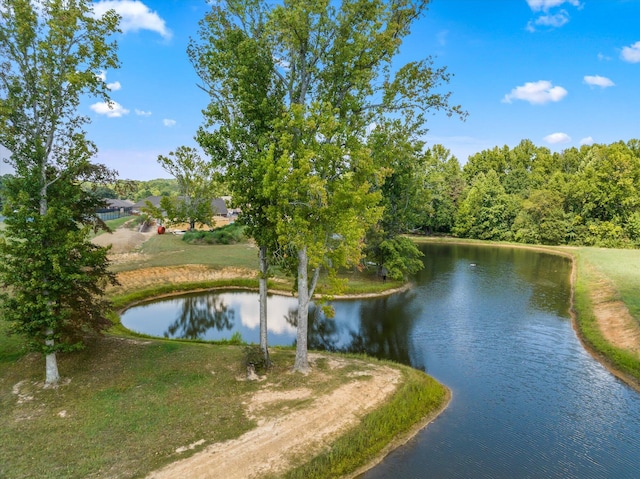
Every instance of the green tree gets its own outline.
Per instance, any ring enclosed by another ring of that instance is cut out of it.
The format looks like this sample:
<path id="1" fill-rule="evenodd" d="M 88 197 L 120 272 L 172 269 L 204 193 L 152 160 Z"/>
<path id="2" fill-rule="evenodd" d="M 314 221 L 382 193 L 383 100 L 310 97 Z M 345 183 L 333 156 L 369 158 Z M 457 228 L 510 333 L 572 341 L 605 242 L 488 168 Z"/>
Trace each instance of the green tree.
<path id="1" fill-rule="evenodd" d="M 94 212 L 100 200 L 80 187 L 83 181 L 106 182 L 113 174 L 101 166 L 89 163 L 96 149 L 85 137 L 82 127 L 88 120 L 76 112 L 81 99 L 86 94 L 99 96 L 108 102 L 108 89 L 98 75 L 102 70 L 118 67 L 115 44 L 107 42 L 107 37 L 117 31 L 118 16 L 111 10 L 101 18 L 95 18 L 89 0 L 0 0 L 0 143 L 10 151 L 10 163 L 15 171 L 15 178 L 8 183 L 7 203 L 4 209 L 7 227 L 0 243 L 0 281 L 3 287 L 2 316 L 18 331 L 27 335 L 37 349 L 46 355 L 46 384 L 51 385 L 60 380 L 55 353 L 79 346 L 77 335 L 89 329 L 99 329 L 106 305 L 101 298 L 105 282 L 113 278 L 107 271 L 106 250 L 92 245 L 89 240 L 89 227 L 97 221 Z"/>
<path id="2" fill-rule="evenodd" d="M 205 151 L 219 150 L 212 157 L 227 157 L 227 175 L 238 164 L 245 174 L 245 191 L 252 195 L 251 202 L 259 209 L 251 220 L 268 232 L 268 238 L 258 240 L 259 244 L 277 245 L 282 264 L 295 273 L 298 297 L 296 370 L 308 370 L 307 349 L 308 306 L 323 269 L 332 285 L 336 286 L 335 273 L 340 266 L 357 263 L 361 259 L 364 234 L 380 217 L 379 194 L 372 187 L 385 176 L 376 170 L 366 139 L 368 126 L 381 123 L 391 112 L 418 132 L 427 110 L 440 108 L 452 114 L 457 108 L 448 106 L 448 94 L 437 94 L 432 91 L 449 79 L 444 69 L 433 69 L 430 59 L 410 63 L 392 71 L 392 61 L 413 21 L 423 13 L 427 2 L 402 0 L 398 2 L 346 0 L 338 4 L 328 1 L 287 1 L 272 7 L 256 0 L 229 0 L 215 3 L 200 35 L 208 49 L 191 48 L 196 65 L 207 67 L 199 72 L 212 99 L 207 112 L 209 135 L 203 135 Z M 252 154 L 241 150 L 243 145 L 251 145 Z"/>
<path id="3" fill-rule="evenodd" d="M 429 213 L 420 227 L 430 232 L 445 233 L 450 233 L 453 227 L 460 200 L 465 190 L 466 186 L 460 165 L 456 157 L 451 155 L 450 151 L 443 146 L 436 144 L 426 152 L 425 165 L 425 183 L 423 188 L 430 193 Z"/>
<path id="4" fill-rule="evenodd" d="M 487 240 L 510 240 L 512 223 L 520 206 L 517 199 L 506 193 L 499 180 L 498 174 L 494 170 L 490 170 L 486 173 L 479 173 L 470 189 L 460 205 L 456 219 L 456 223 L 452 232 L 458 236 Z"/>
<path id="5" fill-rule="evenodd" d="M 189 223 L 190 230 L 194 230 L 196 223 L 211 225 L 214 213 L 212 204 L 212 200 L 217 196 L 216 170 L 211 162 L 202 159 L 195 148 L 182 146 L 177 148 L 175 152 L 170 152 L 168 157 L 160 155 L 157 160 L 163 168 L 177 180 L 180 196 L 169 197 L 164 195 L 161 199 L 161 206 L 165 212 L 165 216 L 172 223 Z"/>
<path id="6" fill-rule="evenodd" d="M 414 243 L 399 236 L 402 234 L 414 231 L 419 225 L 424 224 L 426 218 L 431 211 L 429 199 L 432 192 L 425 188 L 425 156 L 422 152 L 424 143 L 398 120 L 393 119 L 375 127 L 368 137 L 368 145 L 375 165 L 382 177 L 378 190 L 381 194 L 382 218 L 368 231 L 366 239 L 366 260 L 377 263 L 378 273 L 386 272 L 385 276 L 395 279 L 401 279 L 420 270 L 423 265 L 420 259 L 422 254 Z"/>
<path id="7" fill-rule="evenodd" d="M 267 158 L 271 149 L 278 148 L 275 138 L 275 121 L 282 116 L 284 101 L 284 90 L 278 77 L 270 40 L 266 26 L 269 10 L 264 2 L 257 0 L 229 0 L 211 5 L 211 10 L 201 22 L 198 41 L 191 40 L 188 51 L 191 62 L 203 83 L 202 87 L 209 95 L 209 106 L 203 111 L 205 124 L 198 130 L 197 141 L 215 165 L 221 169 L 232 196 L 234 205 L 241 209 L 240 221 L 247 226 L 247 234 L 255 239 L 259 249 L 260 345 L 265 364 L 269 364 L 267 324 L 267 281 L 269 274 L 269 259 L 276 250 L 275 226 L 267 216 L 267 208 L 273 200 L 264 193 L 263 180 L 267 171 Z"/>
<path id="8" fill-rule="evenodd" d="M 515 240 L 527 243 L 538 243 L 552 245 L 565 243 L 568 230 L 568 226 L 563 208 L 563 199 L 559 192 L 551 190 L 535 190 L 523 201 L 522 208 L 515 219 L 513 228 L 515 235 Z"/>
<path id="9" fill-rule="evenodd" d="M 269 209 L 271 218 L 275 222 L 280 244 L 292 253 L 296 269 L 298 300 L 296 370 L 307 370 L 307 337 L 308 305 L 323 269 L 333 278 L 338 267 L 358 263 L 362 254 L 364 233 L 379 220 L 381 212 L 376 206 L 381 195 L 372 186 L 382 181 L 385 172 L 377 171 L 365 137 L 371 124 L 384 124 L 391 114 L 399 119 L 412 134 L 424 133 L 425 116 L 428 111 L 442 109 L 449 114 L 461 113 L 459 107 L 449 107 L 449 93 L 438 94 L 434 90 L 450 79 L 444 69 L 434 69 L 430 58 L 398 66 L 393 63 L 404 37 L 409 34 L 412 23 L 425 12 L 427 1 L 344 0 L 338 4 L 328 1 L 285 1 L 273 9 L 269 25 L 273 34 L 274 49 L 272 57 L 277 60 L 277 74 L 286 90 L 285 114 L 276 126 L 280 150 L 272 155 L 266 180 L 267 192 L 277 200 Z"/>

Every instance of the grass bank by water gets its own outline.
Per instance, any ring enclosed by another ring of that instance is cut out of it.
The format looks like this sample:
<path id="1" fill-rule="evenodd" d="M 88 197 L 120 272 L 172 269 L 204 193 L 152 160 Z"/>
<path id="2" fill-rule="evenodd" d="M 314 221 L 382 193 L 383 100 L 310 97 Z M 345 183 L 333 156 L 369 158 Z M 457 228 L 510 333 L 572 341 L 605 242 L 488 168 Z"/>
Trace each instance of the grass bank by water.
<path id="1" fill-rule="evenodd" d="M 0 477 L 78 478 L 87 477 L 142 477 L 151 471 L 201 450 L 207 445 L 238 437 L 256 426 L 256 419 L 248 419 L 243 402 L 257 391 L 272 388 L 282 394 L 282 399 L 269 404 L 262 414 L 267 417 L 277 414 L 284 406 L 288 410 L 303 408 L 309 400 L 286 400 L 286 393 L 303 387 L 313 389 L 313 396 L 324 394 L 351 380 L 355 366 L 332 371 L 320 365 L 314 374 L 307 376 L 291 373 L 295 351 L 276 348 L 272 352 L 274 367 L 263 382 L 244 381 L 243 347 L 156 340 L 144 341 L 126 338 L 108 337 L 92 341 L 85 351 L 59 356 L 60 368 L 65 379 L 58 389 L 42 389 L 43 359 L 36 355 L 3 354 L 0 360 Z M 362 424 L 339 440 L 331 450 L 337 452 L 316 460 L 311 468 L 317 471 L 315 476 L 295 475 L 290 477 L 330 477 L 323 470 L 348 472 L 368 462 L 399 434 L 403 434 L 426 415 L 441 407 L 446 397 L 446 389 L 418 371 L 394 365 L 402 370 L 404 382 L 389 404 L 366 417 Z M 3 347 L 7 344 L 4 332 L 0 335 Z"/>

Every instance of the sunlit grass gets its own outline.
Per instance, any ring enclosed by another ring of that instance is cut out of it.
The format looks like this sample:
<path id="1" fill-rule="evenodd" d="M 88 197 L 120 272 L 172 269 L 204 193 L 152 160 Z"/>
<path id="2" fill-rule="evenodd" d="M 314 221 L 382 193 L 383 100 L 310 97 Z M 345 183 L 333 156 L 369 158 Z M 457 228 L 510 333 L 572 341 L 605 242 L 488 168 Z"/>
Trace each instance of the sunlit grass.
<path id="1" fill-rule="evenodd" d="M 622 249 L 587 248 L 580 248 L 579 253 L 582 258 L 614 283 L 621 300 L 626 304 L 630 312 L 635 319 L 640 322 L 640 250 Z"/>
<path id="2" fill-rule="evenodd" d="M 154 267 L 162 267 L 192 264 L 197 264 L 221 268 L 228 267 L 237 267 L 258 270 L 258 250 L 252 243 L 243 243 L 232 245 L 192 245 L 182 241 L 182 235 L 164 234 L 166 235 L 155 235 L 148 239 L 142 246 L 140 255 L 131 261 L 112 266 L 115 272 Z"/>

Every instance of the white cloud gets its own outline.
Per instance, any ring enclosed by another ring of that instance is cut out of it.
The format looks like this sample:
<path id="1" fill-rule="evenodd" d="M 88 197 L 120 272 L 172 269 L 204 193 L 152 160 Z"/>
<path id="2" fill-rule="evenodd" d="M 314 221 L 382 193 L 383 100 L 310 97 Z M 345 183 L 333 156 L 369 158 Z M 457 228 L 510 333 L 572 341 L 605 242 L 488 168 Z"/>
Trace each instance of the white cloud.
<path id="1" fill-rule="evenodd" d="M 104 0 L 94 4 L 94 14 L 101 16 L 109 10 L 113 9 L 121 16 L 120 27 L 123 33 L 134 32 L 141 30 L 149 30 L 157 32 L 166 39 L 170 39 L 173 33 L 166 27 L 166 23 L 155 11 L 151 11 L 145 4 L 138 0 Z"/>
<path id="2" fill-rule="evenodd" d="M 584 76 L 584 82 L 591 86 L 598 86 L 604 88 L 615 86 L 614 82 L 608 78 L 597 75 L 593 76 L 588 76 Z"/>
<path id="3" fill-rule="evenodd" d="M 559 6 L 565 3 L 568 3 L 574 6 L 579 8 L 582 6 L 579 0 L 526 0 L 531 10 L 536 11 L 547 11 L 552 8 Z"/>
<path id="4" fill-rule="evenodd" d="M 141 116 L 145 116 L 145 117 L 153 115 L 151 111 L 147 111 L 136 109 L 134 111 L 136 115 Z"/>
<path id="5" fill-rule="evenodd" d="M 552 144 L 567 143 L 571 141 L 571 139 L 566 133 L 558 132 L 546 136 L 543 138 L 547 143 Z"/>
<path id="6" fill-rule="evenodd" d="M 580 145 L 591 145 L 594 143 L 594 139 L 590 136 L 583 138 L 580 141 Z"/>
<path id="7" fill-rule="evenodd" d="M 106 86 L 108 90 L 115 91 L 120 90 L 122 86 L 121 86 L 120 82 L 116 81 L 117 82 L 108 83 Z M 105 71 L 101 71 L 97 76 L 97 78 L 103 82 L 106 82 L 107 76 Z"/>
<path id="8" fill-rule="evenodd" d="M 534 22 L 535 25 L 544 26 L 546 27 L 557 28 L 561 27 L 569 22 L 569 14 L 564 10 L 562 10 L 556 14 L 552 15 L 544 15 L 537 18 Z"/>
<path id="9" fill-rule="evenodd" d="M 116 82 L 109 83 L 107 84 L 107 88 L 112 91 L 116 91 L 121 89 L 121 85 L 119 81 L 114 81 Z"/>
<path id="10" fill-rule="evenodd" d="M 108 102 L 99 102 L 91 105 L 90 108 L 95 112 L 101 115 L 105 115 L 110 118 L 116 118 L 121 117 L 129 113 L 129 110 L 124 108 L 123 106 L 118 103 L 114 101 Z"/>
<path id="11" fill-rule="evenodd" d="M 640 41 L 639 41 L 629 46 L 623 47 L 621 53 L 621 58 L 625 61 L 632 63 L 636 63 L 640 62 Z"/>
<path id="12" fill-rule="evenodd" d="M 612 58 L 601 53 L 598 53 L 597 58 L 601 61 L 610 61 L 611 59 Z"/>
<path id="13" fill-rule="evenodd" d="M 542 80 L 535 82 L 528 82 L 521 86 L 515 88 L 503 98 L 502 102 L 510 103 L 514 100 L 521 100 L 530 102 L 532 104 L 543 104 L 551 101 L 553 102 L 557 102 L 563 99 L 568 94 L 567 90 L 559 86 L 553 86 L 550 81 Z"/>
<path id="14" fill-rule="evenodd" d="M 175 126 L 177 122 L 175 120 L 171 119 L 163 119 L 163 125 L 167 127 L 171 127 Z"/>

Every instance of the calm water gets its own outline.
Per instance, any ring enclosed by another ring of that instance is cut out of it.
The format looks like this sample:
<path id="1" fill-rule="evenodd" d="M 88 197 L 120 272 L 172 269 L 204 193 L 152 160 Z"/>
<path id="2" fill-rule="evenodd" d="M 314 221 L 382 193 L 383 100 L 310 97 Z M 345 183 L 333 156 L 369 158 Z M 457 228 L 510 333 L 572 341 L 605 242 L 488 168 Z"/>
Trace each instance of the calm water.
<path id="1" fill-rule="evenodd" d="M 416 279 L 416 287 L 409 292 L 373 300 L 335 302 L 336 317 L 329 321 L 315 310 L 311 326 L 310 347 L 333 350 L 366 351 L 371 355 L 393 359 L 426 371 L 453 390 L 453 399 L 448 409 L 408 444 L 392 453 L 383 463 L 361 477 L 374 478 L 640 478 L 640 395 L 617 380 L 583 350 L 572 329 L 568 312 L 570 263 L 565 259 L 523 250 L 465 246 L 429 245 L 424 247 L 426 267 Z M 186 337 L 227 338 L 239 330 L 244 340 L 258 342 L 258 296 L 251 293 L 222 293 L 167 300 L 133 308 L 123 315 L 122 324 L 134 330 L 165 337 Z M 295 302 L 290 298 L 273 296 L 269 302 L 270 344 L 292 344 L 295 336 Z"/>

